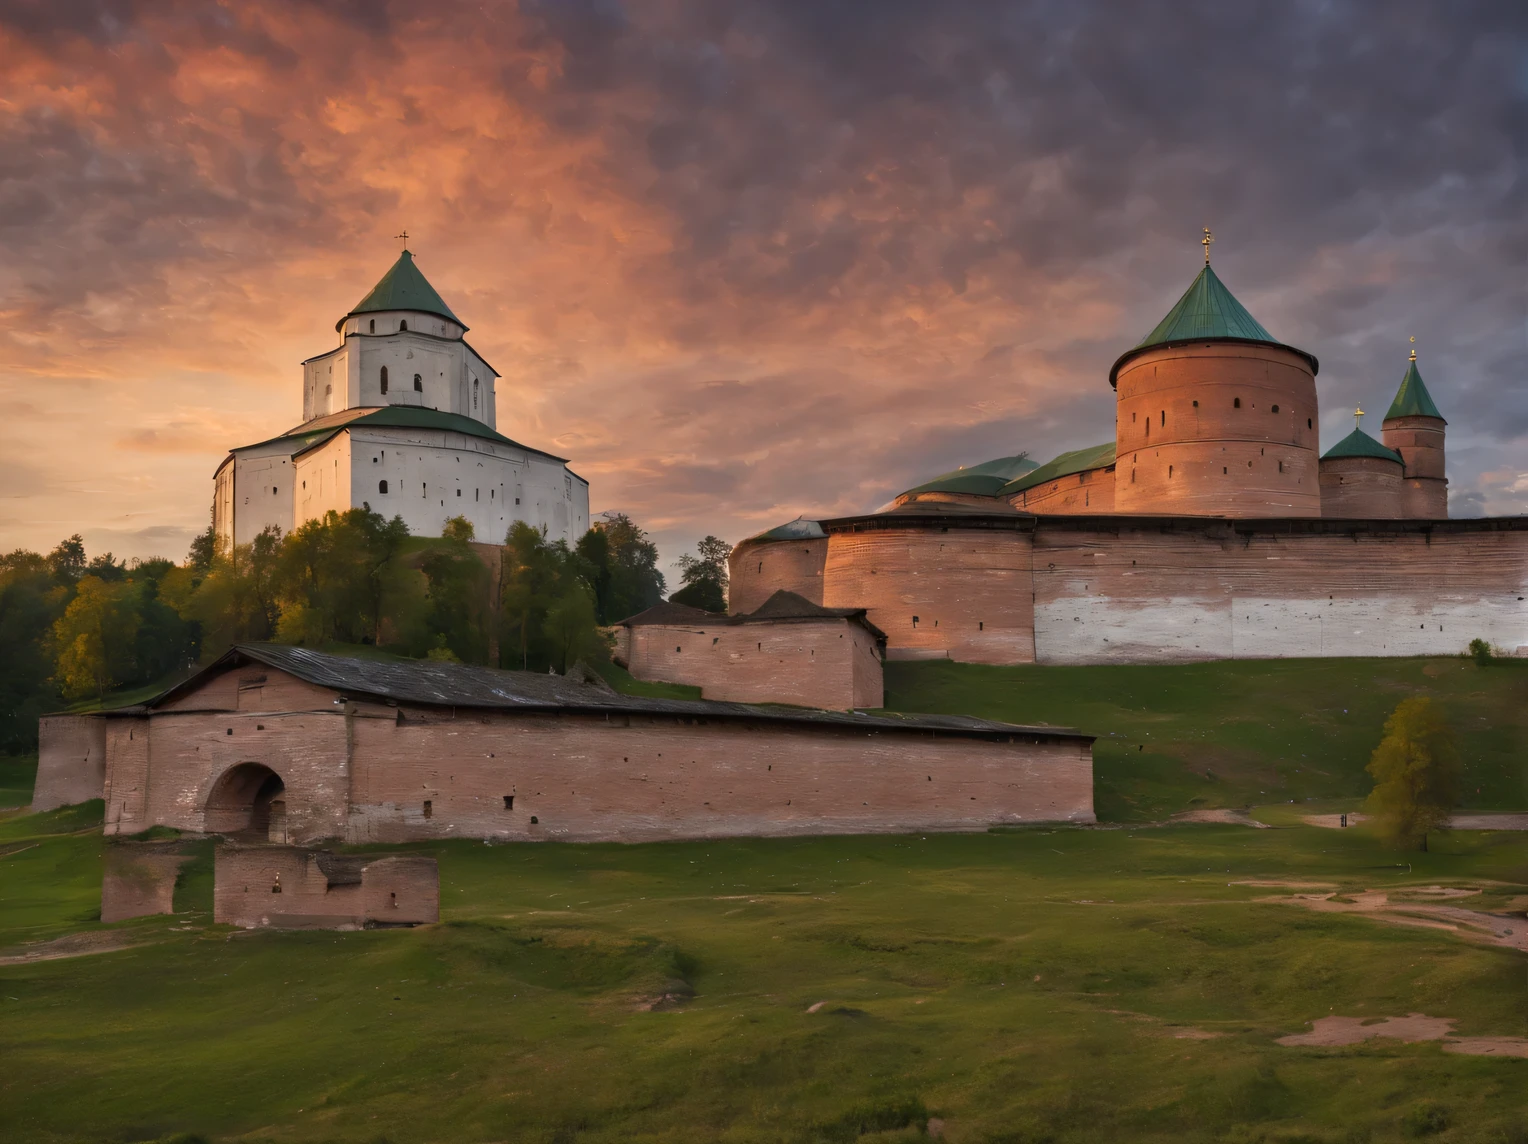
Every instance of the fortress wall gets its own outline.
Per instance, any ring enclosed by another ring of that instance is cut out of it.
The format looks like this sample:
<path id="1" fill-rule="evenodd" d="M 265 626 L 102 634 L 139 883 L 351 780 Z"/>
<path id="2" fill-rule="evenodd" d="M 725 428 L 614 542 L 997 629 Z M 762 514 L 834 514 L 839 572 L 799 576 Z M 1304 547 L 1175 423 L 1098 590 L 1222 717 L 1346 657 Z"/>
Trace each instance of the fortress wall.
<path id="1" fill-rule="evenodd" d="M 113 790 L 108 805 L 106 833 L 131 834 L 157 824 L 199 833 L 205 829 L 205 809 L 215 784 L 234 766 L 248 762 L 264 764 L 280 776 L 286 788 L 288 836 L 294 841 L 304 842 L 343 835 L 348 787 L 347 718 L 337 708 L 327 712 L 189 712 L 156 714 L 138 731 L 131 759 L 119 756 L 120 737 L 110 747 Z M 132 792 L 117 790 L 118 782 L 132 779 Z"/>
<path id="2" fill-rule="evenodd" d="M 99 715 L 70 715 L 59 714 L 40 717 L 38 763 L 30 812 L 38 813 L 103 797 L 105 773 L 106 741 L 106 719 Z"/>
<path id="3" fill-rule="evenodd" d="M 629 669 L 636 678 L 700 686 L 704 699 L 752 703 L 768 702 L 842 710 L 856 706 L 856 643 L 868 643 L 874 656 L 874 640 L 862 625 L 839 617 L 730 625 L 697 625 L 693 627 L 641 625 L 630 628 Z M 875 658 L 874 701 L 867 706 L 881 706 L 880 666 Z M 869 670 L 861 667 L 858 674 L 865 676 Z"/>
<path id="4" fill-rule="evenodd" d="M 777 589 L 789 590 L 818 605 L 823 605 L 823 569 L 828 550 L 828 539 L 824 537 L 804 540 L 743 541 L 734 549 L 729 559 L 728 611 L 735 615 L 757 610 Z"/>
<path id="5" fill-rule="evenodd" d="M 355 720 L 355 781 L 348 835 L 350 842 L 396 842 L 436 837 L 634 841 L 694 837 L 986 829 L 992 822 L 1093 821 L 1091 747 L 1085 740 L 1039 736 L 996 742 L 951 735 L 797 727 L 773 723 L 659 716 L 505 713 L 448 714 L 439 710 L 404 708 L 402 721 Z"/>
<path id="6" fill-rule="evenodd" d="M 370 924 L 398 925 L 431 924 L 439 922 L 439 875 L 437 859 L 415 855 L 398 855 L 368 861 L 362 873 L 361 902 L 366 921 Z"/>
<path id="7" fill-rule="evenodd" d="M 1034 638 L 1029 533 L 1017 527 L 992 529 L 945 527 L 933 521 L 913 527 L 890 527 L 861 531 L 836 531 L 831 535 L 824 575 L 824 605 L 832 607 L 865 607 L 870 621 L 888 635 L 888 658 L 948 658 L 977 663 L 1016 663 L 1033 661 Z"/>
<path id="8" fill-rule="evenodd" d="M 1072 663 L 1323 656 L 1389 656 L 1458 654 L 1476 636 L 1513 651 L 1528 640 L 1528 531 L 1506 529 L 1413 530 L 1370 527 L 1343 532 L 1298 521 L 1294 530 L 1262 531 L 1209 522 L 1201 528 L 1143 523 L 1101 533 L 1075 528 L 1040 529 L 1035 536 L 1036 643 L 1039 662 Z"/>
<path id="9" fill-rule="evenodd" d="M 191 856 L 179 853 L 179 843 L 164 844 L 114 843 L 106 847 L 103 864 L 101 921 L 107 923 L 143 916 L 173 913 L 175 886 L 181 867 Z"/>
<path id="10" fill-rule="evenodd" d="M 1108 514 L 1114 512 L 1116 471 L 1115 466 L 1083 471 L 1021 491 L 1008 499 L 1016 510 L 1034 513 L 1080 514 Z"/>
<path id="11" fill-rule="evenodd" d="M 856 708 L 879 708 L 884 705 L 885 695 L 883 658 L 884 652 L 878 640 L 861 623 L 851 623 L 847 634 L 851 639 L 852 706 Z"/>
<path id="12" fill-rule="evenodd" d="M 104 783 L 105 812 L 103 832 L 107 835 L 137 833 L 152 824 L 146 820 L 145 808 L 149 781 L 149 717 L 140 716 L 113 716 L 106 719 L 106 763 Z"/>

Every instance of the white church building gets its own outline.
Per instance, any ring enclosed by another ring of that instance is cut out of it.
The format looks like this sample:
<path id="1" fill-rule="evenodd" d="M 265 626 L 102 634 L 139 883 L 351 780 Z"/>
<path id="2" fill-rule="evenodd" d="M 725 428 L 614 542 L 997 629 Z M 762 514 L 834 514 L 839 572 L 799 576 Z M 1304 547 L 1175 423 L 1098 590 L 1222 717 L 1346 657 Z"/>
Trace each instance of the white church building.
<path id="1" fill-rule="evenodd" d="M 304 423 L 273 439 L 233 449 L 215 473 L 213 524 L 220 545 L 247 544 L 267 526 L 278 525 L 283 533 L 329 512 L 367 506 L 386 517 L 401 516 L 413 535 L 439 536 L 447 520 L 461 515 L 473 524 L 477 541 L 502 544 L 512 523 L 522 520 L 571 545 L 589 528 L 589 485 L 559 457 L 518 443 L 496 432 L 496 372 L 463 338 L 468 327 L 454 315 L 405 250 L 368 295 L 336 325 L 343 341 L 338 347 L 304 362 Z"/>

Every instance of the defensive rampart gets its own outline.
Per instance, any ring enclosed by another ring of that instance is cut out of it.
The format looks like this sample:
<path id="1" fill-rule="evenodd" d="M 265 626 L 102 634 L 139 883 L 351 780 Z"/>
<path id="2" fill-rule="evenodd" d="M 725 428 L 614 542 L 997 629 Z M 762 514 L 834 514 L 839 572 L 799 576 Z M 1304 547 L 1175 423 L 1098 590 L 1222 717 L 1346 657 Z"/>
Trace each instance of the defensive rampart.
<path id="1" fill-rule="evenodd" d="M 1528 517 L 1435 521 L 1043 515 L 982 518 L 969 513 L 915 516 L 888 514 L 821 521 L 827 535 L 822 588 L 825 605 L 866 607 L 868 619 L 888 634 L 887 658 L 943 657 L 978 663 L 1160 662 L 1201 659 L 1458 654 L 1478 637 L 1511 654 L 1528 644 Z M 734 589 L 754 597 L 772 589 L 754 570 L 772 566 L 760 542 L 747 542 L 733 564 Z"/>

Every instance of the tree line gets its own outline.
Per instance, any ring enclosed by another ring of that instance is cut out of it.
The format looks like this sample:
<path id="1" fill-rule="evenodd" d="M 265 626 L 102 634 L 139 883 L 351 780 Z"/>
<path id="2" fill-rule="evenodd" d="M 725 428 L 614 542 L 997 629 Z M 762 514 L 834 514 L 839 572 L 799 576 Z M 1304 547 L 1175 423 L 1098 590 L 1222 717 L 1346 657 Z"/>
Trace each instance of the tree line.
<path id="1" fill-rule="evenodd" d="M 72 702 L 158 682 L 214 658 L 234 643 L 269 641 L 310 646 L 368 645 L 403 656 L 560 673 L 580 659 L 599 664 L 610 655 L 604 628 L 663 600 L 666 586 L 655 543 L 625 514 L 608 514 L 572 546 L 520 521 L 510 528 L 494 568 L 491 549 L 474 548 L 473 526 L 462 517 L 449 521 L 441 538 L 412 537 L 401 519 L 358 508 L 307 522 L 285 535 L 273 525 L 246 544 L 221 549 L 211 529 L 195 538 L 183 563 L 162 558 L 126 563 L 107 553 L 89 559 L 78 534 L 45 554 L 20 549 L 0 556 L 0 643 L 9 653 L 0 663 L 0 752 L 19 753 L 35 749 L 38 716 Z M 715 611 L 725 611 L 728 544 L 708 535 L 681 563 L 681 588 L 673 598 Z"/>

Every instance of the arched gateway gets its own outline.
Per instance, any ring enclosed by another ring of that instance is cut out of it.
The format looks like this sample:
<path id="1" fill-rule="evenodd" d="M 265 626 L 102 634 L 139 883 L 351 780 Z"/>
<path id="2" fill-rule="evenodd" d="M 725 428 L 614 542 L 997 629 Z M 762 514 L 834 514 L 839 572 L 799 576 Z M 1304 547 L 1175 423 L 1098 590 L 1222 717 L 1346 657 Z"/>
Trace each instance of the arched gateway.
<path id="1" fill-rule="evenodd" d="M 284 782 L 274 770 L 260 763 L 246 762 L 232 767 L 216 781 L 208 798 L 205 813 L 205 829 L 210 833 L 241 835 L 286 842 Z"/>

